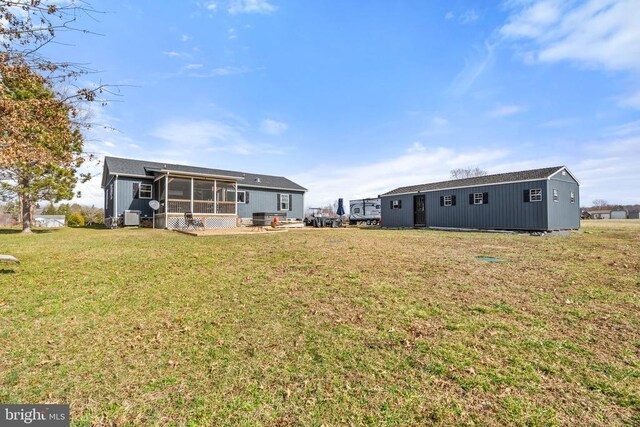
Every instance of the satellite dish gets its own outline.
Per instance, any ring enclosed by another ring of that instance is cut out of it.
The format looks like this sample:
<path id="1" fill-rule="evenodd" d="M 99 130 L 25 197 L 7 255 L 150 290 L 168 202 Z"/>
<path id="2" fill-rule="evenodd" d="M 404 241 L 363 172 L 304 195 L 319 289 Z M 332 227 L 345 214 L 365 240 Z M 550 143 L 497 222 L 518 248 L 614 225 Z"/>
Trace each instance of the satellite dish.
<path id="1" fill-rule="evenodd" d="M 160 203 L 156 200 L 152 200 L 149 202 L 149 206 L 154 210 L 158 210 L 160 207 Z"/>

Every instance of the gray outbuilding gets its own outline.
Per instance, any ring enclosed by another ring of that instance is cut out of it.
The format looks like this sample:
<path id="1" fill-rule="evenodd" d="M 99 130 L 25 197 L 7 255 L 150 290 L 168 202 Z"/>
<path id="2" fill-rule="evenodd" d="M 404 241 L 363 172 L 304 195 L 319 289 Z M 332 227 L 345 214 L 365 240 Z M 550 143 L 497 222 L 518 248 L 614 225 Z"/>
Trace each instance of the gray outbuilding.
<path id="1" fill-rule="evenodd" d="M 382 203 L 382 226 L 386 228 L 411 227 L 427 227 L 493 229 L 538 231 L 566 229 L 578 229 L 580 225 L 579 182 L 565 166 L 545 168 L 490 175 L 397 188 L 381 195 Z"/>

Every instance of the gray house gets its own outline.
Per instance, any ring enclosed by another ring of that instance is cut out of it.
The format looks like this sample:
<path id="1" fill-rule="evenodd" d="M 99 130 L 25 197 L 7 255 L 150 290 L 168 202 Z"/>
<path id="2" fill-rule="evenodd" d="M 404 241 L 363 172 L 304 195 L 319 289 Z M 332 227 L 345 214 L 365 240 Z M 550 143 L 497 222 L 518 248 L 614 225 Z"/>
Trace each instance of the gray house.
<path id="1" fill-rule="evenodd" d="M 303 187 L 283 177 L 145 161 L 111 157 L 105 157 L 103 166 L 102 187 L 104 191 L 105 221 L 109 224 L 112 219 L 122 216 L 125 210 L 137 210 L 141 212 L 142 217 L 154 218 L 154 227 L 159 228 L 182 228 L 185 224 L 184 214 L 189 211 L 196 217 L 202 218 L 205 228 L 230 228 L 236 226 L 238 218 L 252 218 L 254 212 L 278 212 L 289 218 L 300 220 L 303 216 L 304 194 L 307 190 Z M 160 208 L 155 213 L 148 203 L 153 200 L 159 201 Z"/>
<path id="2" fill-rule="evenodd" d="M 565 166 L 554 167 L 453 180 L 398 188 L 381 195 L 382 203 L 382 227 L 439 227 L 489 229 L 536 230 L 577 229 L 580 225 L 579 194 L 579 182 Z"/>

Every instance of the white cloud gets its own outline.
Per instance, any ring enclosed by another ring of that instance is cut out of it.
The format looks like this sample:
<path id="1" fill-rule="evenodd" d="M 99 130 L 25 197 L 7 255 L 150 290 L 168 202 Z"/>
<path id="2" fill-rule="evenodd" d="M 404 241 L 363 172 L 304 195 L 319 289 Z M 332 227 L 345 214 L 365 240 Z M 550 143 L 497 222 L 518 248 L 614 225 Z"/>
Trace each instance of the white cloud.
<path id="1" fill-rule="evenodd" d="M 450 11 L 445 14 L 445 18 L 446 20 L 450 20 L 454 18 L 455 16 L 455 14 L 451 11 Z"/>
<path id="2" fill-rule="evenodd" d="M 480 76 L 492 65 L 494 58 L 494 45 L 485 42 L 484 51 L 478 51 L 482 56 L 467 61 L 463 69 L 455 78 L 451 85 L 450 90 L 455 96 L 460 96 L 466 93 Z"/>
<path id="3" fill-rule="evenodd" d="M 391 159 L 367 164 L 331 165 L 321 165 L 308 172 L 291 175 L 291 179 L 308 188 L 309 192 L 305 196 L 305 205 L 310 206 L 320 206 L 332 203 L 342 196 L 345 200 L 372 197 L 401 186 L 447 180 L 451 169 L 471 164 L 482 166 L 503 159 L 506 155 L 506 151 L 485 149 L 456 151 L 448 148 L 440 147 L 430 148 L 419 142 L 414 142 L 403 154 Z"/>
<path id="4" fill-rule="evenodd" d="M 232 0 L 229 5 L 227 11 L 231 14 L 248 14 L 252 13 L 265 14 L 269 14 L 275 12 L 278 8 L 266 0 Z"/>
<path id="5" fill-rule="evenodd" d="M 595 66 L 611 70 L 629 70 L 640 71 L 640 9 L 636 0 L 591 0 L 584 2 L 562 2 L 545 0 L 535 2 L 523 7 L 521 4 L 515 8 L 508 23 L 501 28 L 500 32 L 507 39 L 530 42 L 522 47 L 533 60 L 543 62 L 571 61 L 590 66 Z"/>
<path id="6" fill-rule="evenodd" d="M 234 75 L 241 74 L 248 72 L 249 68 L 245 66 L 238 67 L 232 66 L 227 66 L 221 67 L 214 68 L 208 71 L 201 72 L 189 74 L 193 77 L 218 77 Z"/>
<path id="7" fill-rule="evenodd" d="M 265 133 L 271 135 L 276 136 L 280 135 L 285 132 L 289 128 L 287 123 L 270 119 L 266 119 L 261 121 L 260 126 L 260 130 Z"/>
<path id="8" fill-rule="evenodd" d="M 184 42 L 186 42 L 193 39 L 191 36 L 184 34 L 181 37 L 181 41 Z"/>
<path id="9" fill-rule="evenodd" d="M 209 1 L 204 4 L 204 7 L 208 10 L 213 12 L 217 10 L 217 3 L 214 1 Z"/>
<path id="10" fill-rule="evenodd" d="M 116 146 L 115 145 L 115 144 L 109 141 L 105 141 L 104 144 L 106 146 L 111 148 Z"/>
<path id="11" fill-rule="evenodd" d="M 191 64 L 187 64 L 182 68 L 185 70 L 190 70 L 199 69 L 203 67 L 203 64 L 195 63 L 189 63 Z"/>
<path id="12" fill-rule="evenodd" d="M 152 135 L 169 143 L 169 150 L 179 147 L 191 147 L 183 152 L 187 153 L 192 149 L 196 149 L 200 153 L 207 153 L 222 152 L 244 155 L 265 154 L 282 154 L 282 149 L 275 148 L 268 144 L 259 144 L 248 142 L 246 135 L 247 131 L 244 125 L 234 121 L 206 120 L 196 121 L 188 120 L 180 121 L 176 120 L 161 126 L 152 132 Z"/>
<path id="13" fill-rule="evenodd" d="M 227 32 L 228 39 L 231 40 L 237 39 L 238 35 L 237 36 L 237 32 L 235 28 L 230 28 Z"/>
<path id="14" fill-rule="evenodd" d="M 636 109 L 640 109 L 640 91 L 631 94 L 618 97 L 618 103 L 620 106 L 633 108 Z"/>
<path id="15" fill-rule="evenodd" d="M 552 119 L 540 124 L 540 127 L 551 128 L 560 128 L 570 126 L 575 124 L 579 122 L 580 121 L 576 118 L 561 118 L 557 119 Z"/>
<path id="16" fill-rule="evenodd" d="M 460 23 L 465 24 L 469 24 L 474 22 L 478 20 L 480 17 L 473 9 L 468 9 L 460 15 L 458 19 Z"/>
<path id="17" fill-rule="evenodd" d="M 163 54 L 169 57 L 173 57 L 175 58 L 185 56 L 187 55 L 185 53 L 179 52 L 173 50 L 171 51 L 164 51 Z"/>
<path id="18" fill-rule="evenodd" d="M 487 116 L 491 118 L 498 118 L 505 117 L 520 113 L 526 109 L 522 106 L 516 105 L 500 105 L 491 110 L 487 112 Z"/>

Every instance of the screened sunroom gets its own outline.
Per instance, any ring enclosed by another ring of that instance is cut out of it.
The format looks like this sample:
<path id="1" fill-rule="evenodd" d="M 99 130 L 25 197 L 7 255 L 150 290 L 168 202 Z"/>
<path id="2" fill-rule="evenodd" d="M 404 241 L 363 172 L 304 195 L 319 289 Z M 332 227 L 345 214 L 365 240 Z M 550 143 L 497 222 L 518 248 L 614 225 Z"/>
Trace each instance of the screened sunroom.
<path id="1" fill-rule="evenodd" d="M 168 171 L 162 171 L 156 177 L 154 183 L 154 192 L 160 205 L 159 209 L 154 213 L 154 228 L 180 229 L 186 226 L 185 214 L 192 214 L 194 218 L 198 218 L 205 228 L 231 228 L 236 226 L 237 210 L 237 181 L 242 178 L 200 174 L 194 175 Z"/>

